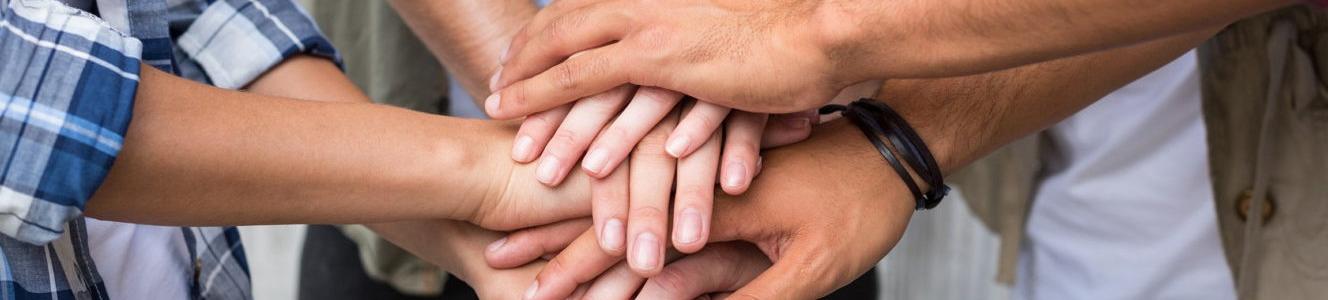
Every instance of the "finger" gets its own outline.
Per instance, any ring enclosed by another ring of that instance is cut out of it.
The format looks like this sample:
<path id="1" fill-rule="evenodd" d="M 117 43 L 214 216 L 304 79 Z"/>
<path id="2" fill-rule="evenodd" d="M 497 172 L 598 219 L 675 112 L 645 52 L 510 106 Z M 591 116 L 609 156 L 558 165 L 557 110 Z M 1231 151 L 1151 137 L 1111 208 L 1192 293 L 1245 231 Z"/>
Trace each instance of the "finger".
<path id="1" fill-rule="evenodd" d="M 620 39 L 628 33 L 632 20 L 629 15 L 635 10 L 623 9 L 611 3 L 598 3 L 577 8 L 557 16 L 552 16 L 537 27 L 528 27 L 523 35 L 521 44 L 514 44 L 515 48 L 509 48 L 497 76 L 497 86 L 501 89 L 518 80 L 526 79 L 546 71 L 563 61 L 575 53 L 600 47 Z"/>
<path id="2" fill-rule="evenodd" d="M 602 179 L 591 179 L 592 197 L 592 216 L 594 220 L 600 247 L 605 253 L 615 256 L 621 256 L 625 250 L 626 228 L 626 219 L 628 208 L 629 194 L 628 194 L 630 162 L 625 162 L 612 174 Z"/>
<path id="3" fill-rule="evenodd" d="M 566 176 L 604 125 L 622 109 L 634 88 L 628 84 L 606 92 L 582 99 L 573 104 L 563 121 L 545 147 L 536 174 L 537 180 L 549 186 L 557 186 Z"/>
<path id="4" fill-rule="evenodd" d="M 586 285 L 581 285 L 566 299 L 585 299 L 586 292 L 588 291 L 588 286 Z"/>
<path id="5" fill-rule="evenodd" d="M 709 231 L 710 219 L 715 191 L 715 180 L 720 157 L 722 140 L 719 132 L 713 132 L 696 153 L 680 159 L 678 163 L 677 184 L 673 214 L 674 223 L 673 238 L 673 244 L 676 249 L 684 253 L 693 253 L 705 246 Z"/>
<path id="6" fill-rule="evenodd" d="M 587 230 L 591 224 L 589 219 L 580 218 L 517 231 L 488 245 L 484 254 L 485 259 L 490 267 L 502 269 L 518 267 L 535 260 L 548 253 L 556 253 L 564 249 L 582 232 Z"/>
<path id="7" fill-rule="evenodd" d="M 731 110 L 729 108 L 703 102 L 698 102 L 684 116 L 677 127 L 669 136 L 666 149 L 670 155 L 679 158 L 685 157 L 700 147 L 704 140 L 708 139 L 716 130 Z"/>
<path id="8" fill-rule="evenodd" d="M 552 67 L 530 77 L 503 87 L 485 99 L 485 111 L 493 119 L 510 119 L 549 109 L 591 95 L 601 93 L 617 86 L 628 83 L 628 72 L 632 69 L 641 67 L 639 62 L 628 61 L 629 53 L 625 53 L 618 45 L 610 45 L 603 47 L 583 51 Z M 498 72 L 510 72 L 500 68 Z"/>
<path id="9" fill-rule="evenodd" d="M 733 293 L 728 299 L 810 299 L 822 297 L 828 294 L 838 287 L 835 283 L 837 278 L 843 276 L 827 276 L 824 265 L 834 260 L 830 255 L 817 251 L 815 246 L 804 243 L 793 241 L 787 249 L 770 268 L 766 270 L 745 286 Z"/>
<path id="10" fill-rule="evenodd" d="M 673 91 L 651 87 L 641 87 L 636 93 L 616 120 L 596 138 L 582 163 L 582 169 L 593 177 L 602 177 L 612 172 L 627 156 L 646 134 L 656 127 L 665 116 L 669 114 L 684 95 Z M 660 136 L 661 152 L 664 137 Z"/>
<path id="11" fill-rule="evenodd" d="M 551 110 L 532 114 L 523 121 L 517 133 L 517 138 L 513 145 L 512 154 L 512 158 L 516 161 L 522 163 L 527 163 L 533 161 L 539 154 L 539 149 L 543 149 L 545 145 L 552 136 L 554 132 L 563 121 L 570 110 L 570 105 L 564 105 Z"/>
<path id="12" fill-rule="evenodd" d="M 626 262 L 620 262 L 594 280 L 586 294 L 584 299 L 628 299 L 635 295 L 646 279 L 636 274 Z"/>
<path id="13" fill-rule="evenodd" d="M 526 43 L 534 34 L 542 31 L 550 21 L 564 15 L 568 12 L 586 6 L 584 5 L 593 4 L 602 0 L 560 0 L 558 1 L 553 1 L 541 9 L 514 35 L 512 39 L 499 58 L 499 65 L 506 63 L 513 52 L 520 51 Z M 492 80 L 491 87 L 491 92 L 499 87 L 496 86 L 497 77 Z"/>
<path id="14" fill-rule="evenodd" d="M 787 114 L 771 115 L 766 125 L 761 142 L 761 149 L 778 147 L 799 142 L 808 138 L 811 133 L 812 125 L 819 121 L 819 115 L 814 111 L 806 111 L 797 113 Z"/>
<path id="15" fill-rule="evenodd" d="M 759 153 L 760 140 L 768 115 L 745 112 L 735 112 L 728 121 L 722 158 L 721 188 L 730 195 L 737 195 L 746 191 L 754 175 Z"/>
<path id="16" fill-rule="evenodd" d="M 748 283 L 772 265 L 763 254 L 748 243 L 721 243 L 713 245 L 696 254 L 682 258 L 667 265 L 660 274 L 648 279 L 642 288 L 638 297 L 642 299 L 692 299 L 718 292 L 731 292 Z"/>
<path id="17" fill-rule="evenodd" d="M 676 126 L 678 115 L 675 109 L 642 139 L 632 154 L 632 166 L 629 170 L 629 179 L 631 183 L 629 187 L 628 245 L 627 260 L 634 271 L 643 276 L 649 277 L 660 270 L 664 262 L 665 242 L 663 238 L 668 236 L 668 209 L 677 160 L 665 153 L 663 145 L 668 133 Z"/>
<path id="18" fill-rule="evenodd" d="M 570 245 L 546 264 L 545 268 L 540 271 L 530 289 L 527 299 L 564 299 L 573 293 L 577 287 L 595 278 L 621 260 L 619 257 L 611 256 L 600 250 L 596 243 L 593 231 L 586 231 Z"/>

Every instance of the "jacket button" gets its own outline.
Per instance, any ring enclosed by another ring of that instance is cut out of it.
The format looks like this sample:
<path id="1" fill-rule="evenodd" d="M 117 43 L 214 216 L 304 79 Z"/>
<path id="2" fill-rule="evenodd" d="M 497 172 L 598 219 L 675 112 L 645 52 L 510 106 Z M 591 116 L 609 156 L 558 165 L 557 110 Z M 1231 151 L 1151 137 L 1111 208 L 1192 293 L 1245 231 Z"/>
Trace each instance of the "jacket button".
<path id="1" fill-rule="evenodd" d="M 1236 212 L 1239 219 L 1243 222 L 1248 219 L 1250 209 L 1252 201 L 1252 190 L 1245 190 L 1240 195 L 1236 203 Z M 1267 224 L 1272 218 L 1276 209 L 1275 202 L 1272 196 L 1269 195 L 1263 199 L 1262 220 L 1264 224 Z"/>

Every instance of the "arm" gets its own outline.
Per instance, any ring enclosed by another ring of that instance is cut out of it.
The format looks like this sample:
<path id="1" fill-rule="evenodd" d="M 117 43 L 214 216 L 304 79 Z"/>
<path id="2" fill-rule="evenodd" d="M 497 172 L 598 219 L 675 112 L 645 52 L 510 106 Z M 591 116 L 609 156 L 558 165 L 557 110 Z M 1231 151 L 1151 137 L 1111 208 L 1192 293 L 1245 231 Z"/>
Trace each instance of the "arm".
<path id="1" fill-rule="evenodd" d="M 542 11 L 513 41 L 486 111 L 495 118 L 512 118 L 530 114 L 626 83 L 670 89 L 719 105 L 752 112 L 785 113 L 813 108 L 829 102 L 834 93 L 851 84 L 873 79 L 935 77 L 973 74 L 1130 45 L 1209 27 L 1220 26 L 1254 14 L 1292 4 L 1297 0 L 1157 1 L 1123 0 L 1008 0 L 874 1 L 870 0 L 757 2 L 749 1 L 718 1 L 708 2 L 674 1 L 564 1 Z"/>
<path id="2" fill-rule="evenodd" d="M 108 177 L 87 205 L 87 214 L 102 219 L 153 224 L 192 225 L 295 223 L 361 223 L 402 219 L 447 218 L 470 221 L 497 227 L 535 224 L 537 218 L 553 221 L 584 214 L 586 201 L 564 191 L 533 184 L 507 184 L 508 176 L 530 176 L 531 171 L 515 166 L 501 155 L 483 155 L 496 148 L 509 146 L 494 136 L 510 137 L 508 125 L 434 116 L 373 104 L 302 101 L 218 89 L 191 82 L 145 67 L 124 146 Z M 533 195 L 553 195 L 566 201 L 534 201 Z M 515 208 L 537 209 L 544 218 Z M 491 214 L 499 210 L 513 213 L 505 217 Z M 528 199 L 534 203 L 514 203 L 515 199 Z"/>
<path id="3" fill-rule="evenodd" d="M 744 196 L 716 196 L 711 241 L 743 240 L 755 243 L 775 264 L 736 294 L 757 298 L 817 298 L 854 279 L 882 258 L 899 240 L 913 212 L 913 200 L 897 176 L 890 171 L 859 130 L 841 119 L 818 127 L 809 141 L 767 151 L 763 172 Z M 888 82 L 881 93 L 912 123 L 934 153 L 943 170 L 952 172 L 1011 140 L 1053 124 L 1134 79 L 1170 61 L 1210 35 L 1212 29 L 1159 40 L 1145 44 L 985 74 L 955 78 Z M 560 287 L 541 294 L 540 299 L 553 299 L 622 259 L 599 251 L 580 251 L 556 257 L 538 277 L 541 289 Z M 494 257 L 489 260 L 507 262 L 504 257 Z M 575 243 L 568 248 L 582 248 Z"/>
<path id="4" fill-rule="evenodd" d="M 510 37 L 534 15 L 537 9 L 531 0 L 488 0 L 472 1 L 456 0 L 442 1 L 394 0 L 389 2 L 408 25 L 447 69 L 451 71 L 477 102 L 488 95 L 489 78 L 498 64 L 499 56 L 510 41 Z"/>

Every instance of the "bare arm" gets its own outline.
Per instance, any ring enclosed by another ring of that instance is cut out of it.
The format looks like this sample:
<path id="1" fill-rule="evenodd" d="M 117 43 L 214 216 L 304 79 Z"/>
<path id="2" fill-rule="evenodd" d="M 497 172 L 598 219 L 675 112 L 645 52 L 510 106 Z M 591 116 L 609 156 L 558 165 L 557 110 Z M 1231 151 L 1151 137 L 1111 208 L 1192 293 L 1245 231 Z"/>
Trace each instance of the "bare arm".
<path id="1" fill-rule="evenodd" d="M 911 1 L 851 1 L 825 5 L 820 8 L 823 18 L 818 18 L 832 37 L 827 49 L 831 55 L 845 55 L 845 65 L 878 66 L 871 74 L 860 74 L 868 78 L 904 78 L 971 74 L 1130 45 L 1172 35 L 1228 24 L 1249 16 L 1298 2 L 1294 0 L 1232 0 L 1216 1 L 1194 0 L 1158 1 L 1136 0 L 999 0 L 995 1 L 973 0 Z"/>
<path id="2" fill-rule="evenodd" d="M 756 299 L 820 297 L 857 277 L 890 251 L 902 235 L 913 212 L 913 199 L 898 177 L 866 141 L 860 131 L 841 119 L 818 127 L 811 140 L 766 152 L 763 172 L 745 195 L 716 199 L 711 241 L 743 240 L 755 243 L 775 264 L 736 294 Z M 1176 58 L 1211 34 L 1211 30 L 1172 37 L 1136 46 L 1085 55 L 992 73 L 955 78 L 888 82 L 881 94 L 914 125 L 937 157 L 943 170 L 953 171 L 1020 136 L 1045 128 L 1140 76 Z M 541 299 L 560 298 L 569 288 L 617 263 L 622 257 L 607 255 L 595 248 L 573 244 L 569 249 L 589 248 L 596 251 L 575 251 L 559 254 L 538 277 Z M 491 261 L 506 261 L 507 257 L 493 257 Z M 671 278 L 683 282 L 693 279 Z"/>
<path id="3" fill-rule="evenodd" d="M 498 65 L 498 58 L 514 34 L 536 13 L 537 9 L 531 0 L 458 0 L 436 1 L 414 0 L 394 0 L 389 2 L 434 55 L 463 85 L 477 103 L 489 95 L 488 80 Z"/>
<path id="4" fill-rule="evenodd" d="M 508 147 L 509 125 L 441 117 L 373 104 L 304 101 L 223 90 L 198 84 L 144 66 L 133 119 L 123 149 L 106 180 L 87 206 L 87 215 L 104 219 L 153 224 L 196 225 L 298 223 L 357 223 L 407 219 L 450 218 L 498 226 L 535 225 L 536 218 L 552 221 L 576 215 L 578 199 L 548 205 L 552 214 L 526 215 L 526 219 L 476 213 L 496 213 L 495 203 L 521 207 L 503 199 L 521 199 L 520 192 L 559 195 L 557 190 L 537 185 L 506 185 L 508 176 L 530 175 L 500 155 L 483 155 L 492 149 Z M 300 87 L 335 92 L 336 86 L 316 86 L 330 81 L 310 81 Z M 267 88 L 257 83 L 250 90 L 259 91 Z M 514 223 L 494 224 L 494 219 Z M 558 201 L 536 201 L 536 205 Z"/>
<path id="5" fill-rule="evenodd" d="M 502 119 L 525 116 L 628 83 L 677 91 L 707 102 L 751 112 L 786 113 L 819 107 L 832 99 L 835 93 L 852 84 L 872 79 L 923 78 L 968 75 L 1126 46 L 1201 29 L 1228 24 L 1248 16 L 1291 4 L 1298 0 L 970 0 L 708 1 L 664 0 L 656 1 L 559 1 L 539 13 L 522 32 L 515 36 L 496 83 L 497 92 L 486 102 L 486 112 L 492 117 Z"/>

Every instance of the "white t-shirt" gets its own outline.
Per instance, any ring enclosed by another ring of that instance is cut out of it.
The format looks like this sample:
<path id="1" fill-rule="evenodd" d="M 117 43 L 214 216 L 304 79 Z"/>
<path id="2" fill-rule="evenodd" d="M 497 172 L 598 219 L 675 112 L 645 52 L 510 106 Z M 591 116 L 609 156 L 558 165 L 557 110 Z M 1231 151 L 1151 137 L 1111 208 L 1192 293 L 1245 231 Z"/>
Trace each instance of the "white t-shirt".
<path id="1" fill-rule="evenodd" d="M 85 217 L 89 251 L 111 299 L 189 299 L 189 290 L 193 272 L 193 266 L 181 227 L 143 225 L 99 220 Z"/>
<path id="2" fill-rule="evenodd" d="M 1202 117 L 1198 70 L 1194 51 L 1115 92 L 1049 130 L 1052 146 L 1042 156 L 1047 168 L 1030 211 L 1014 295 L 1016 299 L 1234 299 L 1234 284 L 1220 244 L 1208 165 L 1206 134 Z"/>

